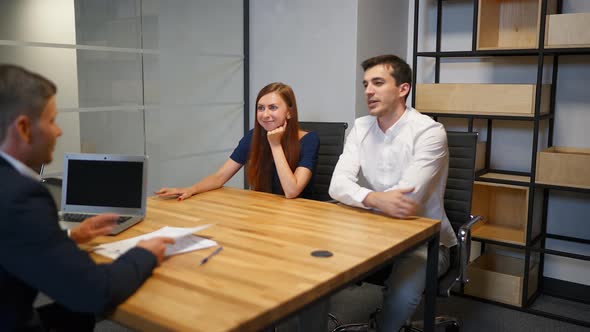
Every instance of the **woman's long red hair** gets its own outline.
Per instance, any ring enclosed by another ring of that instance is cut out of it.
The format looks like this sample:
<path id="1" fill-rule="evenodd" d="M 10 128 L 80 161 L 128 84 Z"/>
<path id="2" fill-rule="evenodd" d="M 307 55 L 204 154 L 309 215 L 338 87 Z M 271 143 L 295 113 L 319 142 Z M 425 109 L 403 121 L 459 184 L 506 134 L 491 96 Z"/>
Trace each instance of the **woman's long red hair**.
<path id="1" fill-rule="evenodd" d="M 267 131 L 256 120 L 255 122 L 249 155 L 246 164 L 246 172 L 249 184 L 252 190 L 267 192 L 272 192 L 272 172 L 274 163 L 269 143 L 267 137 Z M 291 87 L 285 84 L 278 82 L 269 84 L 261 89 L 256 99 L 256 109 L 259 101 L 262 97 L 270 93 L 276 93 L 280 96 L 287 106 L 290 113 L 290 117 L 281 140 L 281 144 L 290 168 L 294 172 L 298 164 L 300 151 L 299 138 L 298 113 L 295 96 Z"/>

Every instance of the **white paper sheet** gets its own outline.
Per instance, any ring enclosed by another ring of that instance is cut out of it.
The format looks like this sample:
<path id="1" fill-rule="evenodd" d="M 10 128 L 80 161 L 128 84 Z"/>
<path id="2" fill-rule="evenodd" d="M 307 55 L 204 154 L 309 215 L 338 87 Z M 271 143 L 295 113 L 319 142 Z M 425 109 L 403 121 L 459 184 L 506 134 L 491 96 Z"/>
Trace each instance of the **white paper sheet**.
<path id="1" fill-rule="evenodd" d="M 211 224 L 201 226 L 186 228 L 166 226 L 156 231 L 124 240 L 99 245 L 94 248 L 94 252 L 103 256 L 113 259 L 117 258 L 124 253 L 135 246 L 139 241 L 155 237 L 170 237 L 175 239 L 176 243 L 173 245 L 167 245 L 165 256 L 169 256 L 182 253 L 216 246 L 218 242 L 211 240 L 192 235 L 192 234 L 211 226 Z"/>

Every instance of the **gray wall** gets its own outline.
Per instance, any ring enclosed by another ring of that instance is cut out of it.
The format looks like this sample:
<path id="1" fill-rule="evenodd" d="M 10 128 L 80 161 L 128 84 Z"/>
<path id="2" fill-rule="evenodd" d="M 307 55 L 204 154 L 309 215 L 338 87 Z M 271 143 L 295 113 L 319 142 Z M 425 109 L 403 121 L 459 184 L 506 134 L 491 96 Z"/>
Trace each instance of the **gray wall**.
<path id="1" fill-rule="evenodd" d="M 284 0 L 251 0 L 250 5 L 250 102 L 249 109 L 252 120 L 255 114 L 254 105 L 258 91 L 269 82 L 281 81 L 292 86 L 296 95 L 300 121 L 345 121 L 351 124 L 355 117 L 356 76 L 357 64 L 356 56 L 357 38 L 357 0 L 300 0 L 296 1 Z"/>
<path id="2" fill-rule="evenodd" d="M 367 114 L 363 91 L 361 62 L 369 57 L 385 53 L 394 53 L 406 58 L 408 31 L 408 2 L 403 0 L 301 0 L 297 1 L 277 0 L 252 0 L 250 6 L 250 102 L 251 125 L 254 118 L 254 103 L 258 90 L 272 81 L 282 81 L 292 86 L 297 96 L 300 119 L 306 121 L 346 121 L 351 127 L 356 117 Z"/>
<path id="3" fill-rule="evenodd" d="M 382 54 L 394 54 L 399 56 L 411 64 L 412 59 L 407 57 L 408 49 L 412 45 L 408 43 L 408 33 L 412 28 L 408 26 L 408 1 L 376 0 L 358 0 L 357 50 L 356 79 L 355 91 L 356 93 L 355 103 L 356 107 L 355 117 L 359 117 L 367 115 L 367 108 L 364 96 L 363 77 L 364 72 L 360 66 L 361 62 L 371 57 Z"/>

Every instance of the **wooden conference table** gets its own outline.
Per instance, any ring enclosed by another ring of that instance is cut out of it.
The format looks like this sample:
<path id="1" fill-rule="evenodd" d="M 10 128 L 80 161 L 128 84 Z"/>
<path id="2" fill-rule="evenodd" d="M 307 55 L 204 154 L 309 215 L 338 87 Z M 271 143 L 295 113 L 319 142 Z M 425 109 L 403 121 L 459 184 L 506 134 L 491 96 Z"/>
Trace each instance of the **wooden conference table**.
<path id="1" fill-rule="evenodd" d="M 188 227 L 209 223 L 216 224 L 197 234 L 218 241 L 225 248 L 204 265 L 199 265 L 200 260 L 215 249 L 213 248 L 173 256 L 163 262 L 142 287 L 113 313 L 111 319 L 131 328 L 143 331 L 255 331 L 269 326 L 294 313 L 323 296 L 329 295 L 362 278 L 399 254 L 429 242 L 429 259 L 427 282 L 427 307 L 424 314 L 433 324 L 436 284 L 436 258 L 438 247 L 440 222 L 428 219 L 398 220 L 362 210 L 334 204 L 303 199 L 288 200 L 280 196 L 239 189 L 223 188 L 196 196 L 181 202 L 148 197 L 147 215 L 144 221 L 115 237 L 102 237 L 93 244 L 123 239 L 159 229 L 164 226 Z M 328 250 L 334 254 L 328 258 L 319 258 L 309 255 L 313 250 Z M 105 262 L 109 260 L 94 254 L 96 261 Z"/>

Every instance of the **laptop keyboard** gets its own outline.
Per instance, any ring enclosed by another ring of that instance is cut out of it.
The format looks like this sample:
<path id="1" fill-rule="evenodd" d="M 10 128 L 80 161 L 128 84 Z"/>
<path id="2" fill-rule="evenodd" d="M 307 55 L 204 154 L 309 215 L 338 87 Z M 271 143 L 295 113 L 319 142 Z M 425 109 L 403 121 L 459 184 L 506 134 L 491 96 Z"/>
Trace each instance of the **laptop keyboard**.
<path id="1" fill-rule="evenodd" d="M 62 215 L 62 220 L 72 222 L 81 222 L 88 218 L 92 217 L 97 215 L 87 214 L 71 213 L 67 213 Z M 120 216 L 116 221 L 117 224 L 120 224 L 132 218 L 128 216 Z"/>

